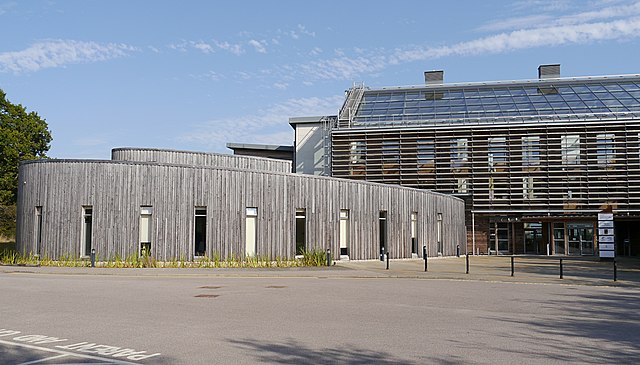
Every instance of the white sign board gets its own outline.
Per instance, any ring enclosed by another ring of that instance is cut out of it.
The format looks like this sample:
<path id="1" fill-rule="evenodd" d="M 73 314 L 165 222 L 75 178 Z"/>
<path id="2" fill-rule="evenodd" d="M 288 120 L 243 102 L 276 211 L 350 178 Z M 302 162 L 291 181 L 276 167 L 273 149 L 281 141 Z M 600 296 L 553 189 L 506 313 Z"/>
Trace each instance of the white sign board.
<path id="1" fill-rule="evenodd" d="M 615 256 L 615 252 L 613 251 L 606 251 L 600 250 L 600 257 L 603 258 L 614 258 Z"/>
<path id="2" fill-rule="evenodd" d="M 614 228 L 613 213 L 598 213 L 598 242 L 599 254 L 600 258 L 611 258 L 615 257 L 615 247 Z"/>
<path id="3" fill-rule="evenodd" d="M 598 216 L 598 221 L 613 221 L 613 213 L 599 213 Z"/>

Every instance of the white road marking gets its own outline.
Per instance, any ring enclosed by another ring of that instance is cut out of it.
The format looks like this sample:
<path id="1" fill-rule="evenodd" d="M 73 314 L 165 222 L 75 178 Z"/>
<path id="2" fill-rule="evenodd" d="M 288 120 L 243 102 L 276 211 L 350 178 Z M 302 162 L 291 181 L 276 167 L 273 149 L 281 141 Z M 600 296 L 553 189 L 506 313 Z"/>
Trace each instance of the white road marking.
<path id="1" fill-rule="evenodd" d="M 55 357 L 71 356 L 78 358 L 88 359 L 102 361 L 104 362 L 101 364 L 121 365 L 132 365 L 136 364 L 136 363 L 106 358 L 88 355 L 81 354 L 58 350 L 26 344 L 20 343 L 11 342 L 11 341 L 0 340 L 0 344 L 3 344 L 11 346 L 16 346 L 39 351 L 52 352 L 60 355 Z M 53 359 L 53 358 L 39 360 L 32 362 L 24 363 L 20 365 L 30 364 Z"/>
<path id="2" fill-rule="evenodd" d="M 47 358 L 36 360 L 19 364 L 17 365 L 27 365 L 34 364 L 47 361 L 64 357 L 65 357 L 69 356 L 65 354 L 61 354 L 63 355 L 59 355 Z"/>

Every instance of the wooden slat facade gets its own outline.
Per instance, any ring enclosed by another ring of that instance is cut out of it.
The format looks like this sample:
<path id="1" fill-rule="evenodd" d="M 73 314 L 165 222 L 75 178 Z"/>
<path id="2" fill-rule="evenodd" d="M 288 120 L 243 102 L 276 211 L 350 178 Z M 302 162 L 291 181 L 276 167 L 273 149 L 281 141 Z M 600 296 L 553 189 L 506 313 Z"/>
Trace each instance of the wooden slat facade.
<path id="1" fill-rule="evenodd" d="M 117 161 L 128 161 L 151 162 L 200 166 L 219 167 L 227 167 L 251 170 L 268 171 L 288 173 L 292 171 L 292 163 L 288 161 L 258 157 L 221 154 L 201 152 L 184 151 L 148 148 L 138 148 L 127 147 L 112 149 L 112 160 Z"/>
<path id="2" fill-rule="evenodd" d="M 254 158 L 231 156 L 216 161 L 204 154 L 156 150 L 116 149 L 113 153 L 114 161 L 66 160 L 45 160 L 24 162 L 20 167 L 19 179 L 17 249 L 24 253 L 38 254 L 55 259 L 65 255 L 77 257 L 82 254 L 83 207 L 92 207 L 92 244 L 100 258 L 126 256 L 139 252 L 141 206 L 152 206 L 151 255 L 161 261 L 175 258 L 194 259 L 195 208 L 206 208 L 206 254 L 211 257 L 244 256 L 245 248 L 246 207 L 258 208 L 256 254 L 265 257 L 292 258 L 295 254 L 296 209 L 306 209 L 306 249 L 330 249 L 335 254 L 339 252 L 339 215 L 342 208 L 350 211 L 350 259 L 374 259 L 379 257 L 379 215 L 381 210 L 387 211 L 388 246 L 392 258 L 411 258 L 411 213 L 418 212 L 418 247 L 427 244 L 430 256 L 436 256 L 437 215 L 441 212 L 443 220 L 442 229 L 443 255 L 454 255 L 458 244 L 463 252 L 465 247 L 464 203 L 460 199 L 429 191 L 359 181 L 277 172 L 283 162 L 263 159 L 266 165 L 254 165 L 252 169 L 236 168 Z M 42 207 L 41 248 L 36 249 L 36 207 Z M 142 162 L 154 158 L 156 162 Z"/>

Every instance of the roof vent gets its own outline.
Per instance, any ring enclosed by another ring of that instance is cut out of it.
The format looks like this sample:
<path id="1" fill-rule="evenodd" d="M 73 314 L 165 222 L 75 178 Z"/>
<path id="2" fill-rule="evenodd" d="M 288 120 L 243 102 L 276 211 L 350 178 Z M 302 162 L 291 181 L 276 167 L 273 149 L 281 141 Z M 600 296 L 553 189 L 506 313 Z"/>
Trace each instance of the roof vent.
<path id="1" fill-rule="evenodd" d="M 443 83 L 444 70 L 435 70 L 433 71 L 428 71 L 424 72 L 425 82 L 426 85 L 442 85 Z"/>
<path id="2" fill-rule="evenodd" d="M 545 65 L 540 65 L 538 68 L 538 78 L 541 79 L 559 78 L 560 76 L 560 64 L 549 64 Z"/>

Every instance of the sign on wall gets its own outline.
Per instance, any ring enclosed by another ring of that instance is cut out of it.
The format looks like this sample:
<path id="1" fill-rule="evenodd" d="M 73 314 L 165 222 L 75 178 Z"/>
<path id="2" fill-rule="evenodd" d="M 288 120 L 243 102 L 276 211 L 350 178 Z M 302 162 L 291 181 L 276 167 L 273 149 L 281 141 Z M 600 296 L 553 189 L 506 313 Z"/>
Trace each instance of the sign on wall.
<path id="1" fill-rule="evenodd" d="M 613 213 L 598 213 L 598 236 L 599 258 L 615 258 L 615 247 L 614 230 Z"/>

